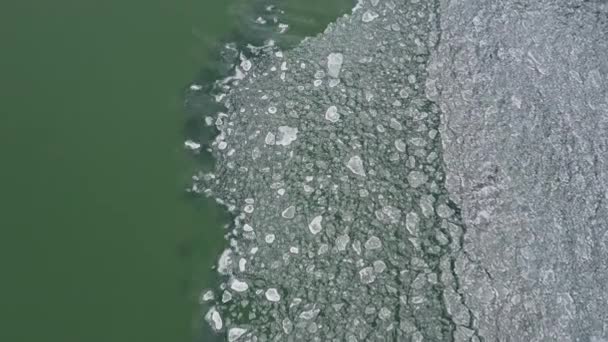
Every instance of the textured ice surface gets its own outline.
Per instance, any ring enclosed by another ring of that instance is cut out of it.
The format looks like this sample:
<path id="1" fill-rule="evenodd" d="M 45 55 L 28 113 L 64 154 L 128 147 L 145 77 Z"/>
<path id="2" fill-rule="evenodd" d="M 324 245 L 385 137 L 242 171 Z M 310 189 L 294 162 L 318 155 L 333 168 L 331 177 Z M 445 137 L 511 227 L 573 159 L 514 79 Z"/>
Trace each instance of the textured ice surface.
<path id="1" fill-rule="evenodd" d="M 604 1 L 440 1 L 442 39 L 429 66 L 430 76 L 427 80 L 429 98 L 441 105 L 443 114 L 441 132 L 449 194 L 461 208 L 466 230 L 462 255 L 457 256 L 456 268 L 464 293 L 465 303 L 475 316 L 474 327 L 486 340 L 557 341 L 607 341 L 608 334 L 608 153 L 608 3 Z M 437 215 L 446 216 L 452 212 L 439 206 Z"/>
<path id="2" fill-rule="evenodd" d="M 608 337 L 607 297 L 608 255 L 607 162 L 608 155 L 607 10 L 604 1 L 469 1 L 363 0 L 353 14 L 339 19 L 320 36 L 306 40 L 293 50 L 271 53 L 252 59 L 241 79 L 233 79 L 218 100 L 226 109 L 215 122 L 220 134 L 212 151 L 218 162 L 213 176 L 200 177 L 198 187 L 225 204 L 235 217 L 228 251 L 221 256 L 218 269 L 227 279 L 206 318 L 231 341 L 605 341 Z"/>

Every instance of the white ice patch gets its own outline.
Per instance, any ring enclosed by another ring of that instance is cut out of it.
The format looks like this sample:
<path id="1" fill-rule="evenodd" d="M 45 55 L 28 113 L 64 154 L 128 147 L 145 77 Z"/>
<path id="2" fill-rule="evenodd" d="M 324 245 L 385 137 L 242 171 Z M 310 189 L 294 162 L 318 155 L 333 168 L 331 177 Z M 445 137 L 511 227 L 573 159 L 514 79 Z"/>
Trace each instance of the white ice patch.
<path id="1" fill-rule="evenodd" d="M 371 236 L 365 243 L 364 245 L 366 249 L 371 250 L 375 249 L 379 249 L 382 247 L 382 243 L 380 239 L 376 236 Z"/>
<path id="2" fill-rule="evenodd" d="M 249 288 L 247 283 L 239 280 L 237 279 L 232 279 L 230 286 L 232 290 L 236 291 L 237 292 L 243 292 L 248 290 L 248 288 Z"/>
<path id="3" fill-rule="evenodd" d="M 252 62 L 246 59 L 242 61 L 240 65 L 242 69 L 246 72 L 250 70 L 252 67 Z"/>
<path id="4" fill-rule="evenodd" d="M 274 145 L 276 140 L 275 139 L 275 135 L 273 133 L 269 132 L 266 136 L 265 139 L 265 143 L 268 145 Z"/>
<path id="5" fill-rule="evenodd" d="M 223 327 L 223 322 L 221 317 L 219 313 L 214 306 L 208 312 L 205 317 L 205 318 L 209 323 L 214 330 L 217 331 L 221 330 Z"/>
<path id="6" fill-rule="evenodd" d="M 348 167 L 350 171 L 357 175 L 365 177 L 366 175 L 365 169 L 364 169 L 362 160 L 359 156 L 355 155 L 355 156 L 351 157 L 347 163 L 347 167 Z"/>
<path id="7" fill-rule="evenodd" d="M 377 13 L 373 11 L 369 10 L 365 12 L 362 17 L 362 21 L 366 23 L 370 22 L 374 20 L 379 17 L 378 13 Z"/>
<path id="8" fill-rule="evenodd" d="M 276 288 L 270 288 L 265 292 L 265 296 L 267 300 L 272 302 L 276 302 L 280 301 L 280 297 L 281 298 Z"/>
<path id="9" fill-rule="evenodd" d="M 359 271 L 359 274 L 361 282 L 365 284 L 369 284 L 375 281 L 375 275 L 374 268 L 372 267 L 365 267 Z"/>
<path id="10" fill-rule="evenodd" d="M 184 142 L 184 146 L 189 149 L 195 151 L 200 149 L 201 146 L 202 145 L 191 140 L 187 140 Z"/>
<path id="11" fill-rule="evenodd" d="M 275 240 L 275 235 L 273 234 L 267 234 L 265 237 L 265 242 L 269 244 L 273 243 Z"/>
<path id="12" fill-rule="evenodd" d="M 337 237 L 335 242 L 337 250 L 340 251 L 345 251 L 347 246 L 350 241 L 350 239 L 348 235 L 344 234 Z"/>
<path id="13" fill-rule="evenodd" d="M 322 229 L 322 225 L 321 224 L 323 218 L 320 214 L 319 216 L 314 217 L 310 223 L 309 223 L 308 227 L 311 233 L 314 235 L 318 234 Z"/>
<path id="14" fill-rule="evenodd" d="M 207 302 L 213 300 L 215 296 L 212 290 L 208 290 L 201 296 L 200 301 L 203 302 Z"/>
<path id="15" fill-rule="evenodd" d="M 427 177 L 423 172 L 415 170 L 416 171 L 412 171 L 408 174 L 407 179 L 410 185 L 414 188 L 416 188 L 422 185 L 427 181 Z"/>
<path id="16" fill-rule="evenodd" d="M 230 249 L 226 249 L 221 255 L 219 260 L 217 269 L 219 273 L 225 275 L 229 273 L 229 268 L 231 267 L 232 263 L 232 252 Z"/>
<path id="17" fill-rule="evenodd" d="M 295 215 L 295 206 L 290 206 L 284 210 L 281 215 L 282 215 L 283 218 L 290 219 L 294 217 Z"/>
<path id="18" fill-rule="evenodd" d="M 405 152 L 406 150 L 406 143 L 401 139 L 397 139 L 394 143 L 396 149 L 400 152 Z"/>
<path id="19" fill-rule="evenodd" d="M 236 328 L 230 328 L 228 332 L 228 341 L 230 342 L 234 342 L 236 341 L 247 332 L 247 330 L 242 328 L 234 327 Z"/>
<path id="20" fill-rule="evenodd" d="M 190 90 L 197 91 L 201 90 L 202 88 L 202 86 L 197 84 L 194 84 L 190 85 Z"/>
<path id="21" fill-rule="evenodd" d="M 325 114 L 325 119 L 333 123 L 337 122 L 340 118 L 340 115 L 336 106 L 330 106 L 327 110 Z"/>
<path id="22" fill-rule="evenodd" d="M 327 67 L 329 76 L 334 78 L 338 78 L 342 66 L 343 60 L 343 55 L 340 53 L 330 53 L 327 58 Z"/>
<path id="23" fill-rule="evenodd" d="M 279 126 L 278 128 L 279 132 L 277 141 L 276 142 L 277 145 L 287 146 L 297 139 L 298 128 L 295 128 L 287 126 Z"/>

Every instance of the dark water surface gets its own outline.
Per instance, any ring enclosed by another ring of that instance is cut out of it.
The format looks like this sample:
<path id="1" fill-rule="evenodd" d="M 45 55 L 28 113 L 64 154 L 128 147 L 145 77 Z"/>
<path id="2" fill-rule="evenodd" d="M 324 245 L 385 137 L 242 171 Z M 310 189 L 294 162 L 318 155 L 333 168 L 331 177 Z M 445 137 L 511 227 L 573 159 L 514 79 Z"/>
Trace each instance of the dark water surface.
<path id="1" fill-rule="evenodd" d="M 183 152 L 184 125 L 183 92 L 202 68 L 216 65 L 219 41 L 234 34 L 243 17 L 241 0 L 149 0 L 145 1 L 91 0 L 10 0 L 0 4 L 0 190 L 0 321 L 0 341 L 165 342 L 189 341 L 198 334 L 200 317 L 195 300 L 199 290 L 212 284 L 209 271 L 223 247 L 222 211 L 208 201 L 189 198 L 182 190 L 199 163 Z M 301 14 L 290 18 L 294 36 L 315 34 L 351 5 L 352 1 L 291 1 L 284 6 Z"/>

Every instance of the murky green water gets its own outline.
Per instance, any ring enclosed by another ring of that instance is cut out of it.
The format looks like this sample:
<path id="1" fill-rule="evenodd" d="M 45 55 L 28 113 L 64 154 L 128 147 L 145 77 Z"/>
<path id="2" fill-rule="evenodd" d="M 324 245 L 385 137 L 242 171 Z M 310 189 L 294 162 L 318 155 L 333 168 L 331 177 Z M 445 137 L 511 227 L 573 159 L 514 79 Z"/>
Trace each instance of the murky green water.
<path id="1" fill-rule="evenodd" d="M 200 160 L 194 160 L 183 151 L 184 126 L 183 91 L 202 69 L 215 69 L 220 41 L 234 36 L 248 11 L 243 11 L 245 0 L 104 1 L 94 0 L 14 0 L 0 4 L 0 151 L 2 158 L 0 166 L 0 321 L 0 341 L 76 341 L 99 342 L 142 341 L 189 341 L 199 334 L 200 313 L 195 300 L 201 288 L 211 285 L 213 273 L 208 271 L 223 247 L 222 213 L 211 202 L 186 196 L 183 189 L 193 171 L 200 167 Z M 294 39 L 317 32 L 353 4 L 351 0 L 320 1 L 291 0 L 283 3 Z"/>

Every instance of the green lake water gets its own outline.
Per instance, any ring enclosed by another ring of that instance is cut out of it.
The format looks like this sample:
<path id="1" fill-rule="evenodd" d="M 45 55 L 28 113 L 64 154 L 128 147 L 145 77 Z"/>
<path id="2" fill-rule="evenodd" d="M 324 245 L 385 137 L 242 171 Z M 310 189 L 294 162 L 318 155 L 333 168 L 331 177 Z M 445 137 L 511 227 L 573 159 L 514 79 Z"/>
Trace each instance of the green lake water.
<path id="1" fill-rule="evenodd" d="M 187 197 L 184 189 L 192 172 L 201 165 L 184 152 L 184 91 L 200 70 L 216 64 L 219 42 L 234 33 L 242 17 L 242 0 L 131 0 L 11 0 L 0 3 L 0 266 L 0 341 L 91 342 L 175 342 L 211 339 L 199 333 L 201 317 L 196 301 L 200 289 L 213 285 L 211 268 L 224 245 L 222 224 L 229 219 L 212 201 Z M 353 4 L 350 0 L 320 1 L 289 0 L 284 7 L 299 14 L 291 22 L 296 37 L 316 33 Z"/>

